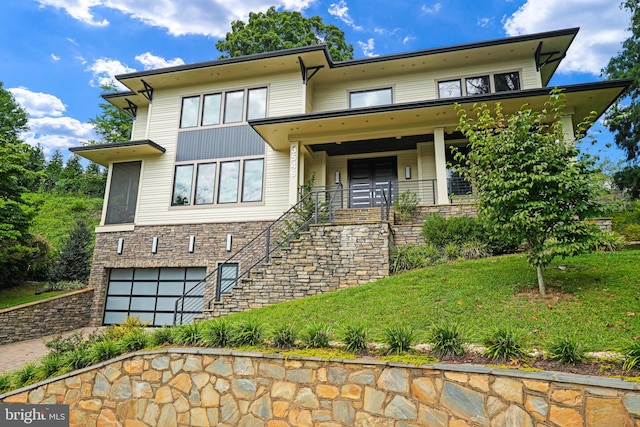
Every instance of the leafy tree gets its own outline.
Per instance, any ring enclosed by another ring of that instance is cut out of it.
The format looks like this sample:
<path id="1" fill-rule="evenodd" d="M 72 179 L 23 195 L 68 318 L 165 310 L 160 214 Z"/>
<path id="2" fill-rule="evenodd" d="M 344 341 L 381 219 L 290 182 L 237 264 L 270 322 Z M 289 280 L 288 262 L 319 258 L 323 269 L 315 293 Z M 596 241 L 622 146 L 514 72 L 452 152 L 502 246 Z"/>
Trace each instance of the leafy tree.
<path id="1" fill-rule="evenodd" d="M 62 172 L 64 168 L 64 162 L 63 157 L 60 150 L 56 150 L 51 157 L 47 163 L 44 169 L 44 175 L 42 189 L 46 192 L 50 192 L 55 190 L 57 184 L 61 177 Z"/>
<path id="2" fill-rule="evenodd" d="M 44 152 L 41 146 L 39 144 L 36 146 L 27 146 L 27 155 L 28 159 L 25 168 L 34 173 L 28 174 L 30 175 L 20 177 L 20 184 L 29 191 L 34 192 L 38 191 L 41 184 L 41 181 L 44 177 L 43 172 L 46 162 Z"/>
<path id="3" fill-rule="evenodd" d="M 353 59 L 353 46 L 345 41 L 344 32 L 334 25 L 323 23 L 320 15 L 305 19 L 300 12 L 276 11 L 275 7 L 271 7 L 266 12 L 250 13 L 248 23 L 238 20 L 231 23 L 231 32 L 227 33 L 224 40 L 219 40 L 216 44 L 216 49 L 222 53 L 220 59 L 228 58 L 292 48 L 315 45 L 323 43 L 327 44 L 331 57 L 335 61 L 343 61 Z"/>
<path id="4" fill-rule="evenodd" d="M 554 90 L 542 111 L 537 112 L 525 106 L 512 115 L 505 115 L 500 104 L 496 104 L 495 111 L 491 111 L 486 104 L 474 105 L 470 113 L 458 104 L 459 127 L 469 141 L 469 151 L 466 156 L 459 152 L 454 156 L 461 162 L 457 170 L 477 186 L 479 211 L 489 219 L 496 229 L 525 243 L 528 249 L 528 262 L 536 268 L 540 294 L 545 295 L 543 271 L 556 256 L 571 256 L 589 249 L 589 243 L 600 230 L 582 220 L 596 213 L 597 180 L 593 179 L 592 161 L 579 157 L 574 140 L 565 140 L 561 119 L 564 107 L 564 95 L 558 90 Z M 582 136 L 591 122 L 587 120 L 579 126 L 578 135 Z"/>
<path id="5" fill-rule="evenodd" d="M 609 78 L 613 79 L 630 78 L 634 80 L 628 91 L 628 97 L 619 100 L 607 111 L 605 118 L 609 130 L 615 133 L 615 144 L 626 152 L 629 165 L 617 173 L 616 183 L 622 190 L 627 190 L 636 198 L 640 193 L 640 183 L 638 179 L 640 175 L 640 58 L 640 5 L 637 0 L 626 0 L 620 6 L 632 13 L 630 26 L 631 36 L 622 44 L 622 49 L 616 56 L 612 57 L 607 65 L 602 71 Z"/>
<path id="6" fill-rule="evenodd" d="M 60 173 L 59 181 L 56 184 L 56 188 L 59 193 L 75 194 L 79 194 L 84 178 L 84 170 L 77 155 L 73 154 L 68 159 L 63 169 Z"/>
<path id="7" fill-rule="evenodd" d="M 32 173 L 27 167 L 29 160 L 28 152 L 30 147 L 20 139 L 20 134 L 27 129 L 27 114 L 17 103 L 10 92 L 4 88 L 0 81 L 0 287 L 20 282 L 25 276 L 32 256 L 38 249 L 31 246 L 32 239 L 28 231 L 33 212 L 22 198 L 25 182 L 29 180 Z"/>
<path id="8" fill-rule="evenodd" d="M 80 191 L 83 194 L 90 197 L 103 198 L 105 189 L 107 177 L 107 170 L 95 163 L 91 162 L 86 168 L 84 173 Z"/>
<path id="9" fill-rule="evenodd" d="M 98 105 L 102 113 L 88 121 L 93 124 L 96 132 L 99 137 L 99 140 L 91 140 L 86 143 L 90 145 L 123 142 L 129 141 L 131 134 L 133 121 L 132 117 L 127 114 L 108 102 L 103 102 Z M 117 87 L 113 81 L 110 84 L 102 85 L 101 88 L 104 94 L 114 93 L 118 91 Z"/>
<path id="10" fill-rule="evenodd" d="M 59 259 L 55 261 L 51 273 L 51 281 L 56 283 L 62 281 L 75 281 L 86 282 L 89 277 L 93 243 L 93 235 L 87 223 L 83 220 L 78 220 L 75 226 L 70 232 L 60 253 Z"/>

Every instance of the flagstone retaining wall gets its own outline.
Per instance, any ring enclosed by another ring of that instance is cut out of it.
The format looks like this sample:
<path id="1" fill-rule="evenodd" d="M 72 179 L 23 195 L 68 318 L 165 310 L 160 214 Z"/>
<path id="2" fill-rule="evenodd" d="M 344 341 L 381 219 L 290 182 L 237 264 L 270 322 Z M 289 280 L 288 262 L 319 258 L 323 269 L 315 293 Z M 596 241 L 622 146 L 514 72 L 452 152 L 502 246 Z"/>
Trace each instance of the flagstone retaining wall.
<path id="1" fill-rule="evenodd" d="M 93 297 L 93 289 L 87 288 L 50 298 L 0 310 L 0 345 L 61 333 L 88 326 L 90 317 L 90 310 Z"/>
<path id="2" fill-rule="evenodd" d="M 223 426 L 320 426 L 379 426 L 400 427 L 423 426 L 520 426 L 524 427 L 579 426 L 637 426 L 640 422 L 640 384 L 621 380 L 556 373 L 514 371 L 479 366 L 438 364 L 418 367 L 369 359 L 350 360 L 291 357 L 273 354 L 245 353 L 214 349 L 168 349 L 140 352 L 0 396 L 0 402 L 39 404 L 65 403 L 70 405 L 70 426 Z"/>

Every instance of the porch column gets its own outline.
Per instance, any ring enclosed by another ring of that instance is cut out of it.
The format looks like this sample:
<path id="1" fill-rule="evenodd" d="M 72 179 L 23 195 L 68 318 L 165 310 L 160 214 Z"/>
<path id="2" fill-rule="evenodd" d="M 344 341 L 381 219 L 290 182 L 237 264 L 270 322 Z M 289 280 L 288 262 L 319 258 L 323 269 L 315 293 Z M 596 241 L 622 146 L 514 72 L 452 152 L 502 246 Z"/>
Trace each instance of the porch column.
<path id="1" fill-rule="evenodd" d="M 573 123 L 572 116 L 570 115 L 565 115 L 561 117 L 561 121 L 563 130 L 564 138 L 567 141 L 575 141 L 575 135 L 573 131 Z"/>
<path id="2" fill-rule="evenodd" d="M 448 204 L 450 203 L 448 195 L 447 176 L 446 156 L 445 147 L 444 128 L 434 128 L 434 139 L 435 161 L 437 193 L 437 204 Z"/>
<path id="3" fill-rule="evenodd" d="M 299 172 L 300 145 L 299 141 L 290 141 L 290 157 L 289 180 L 289 204 L 292 205 L 296 204 L 298 200 Z"/>

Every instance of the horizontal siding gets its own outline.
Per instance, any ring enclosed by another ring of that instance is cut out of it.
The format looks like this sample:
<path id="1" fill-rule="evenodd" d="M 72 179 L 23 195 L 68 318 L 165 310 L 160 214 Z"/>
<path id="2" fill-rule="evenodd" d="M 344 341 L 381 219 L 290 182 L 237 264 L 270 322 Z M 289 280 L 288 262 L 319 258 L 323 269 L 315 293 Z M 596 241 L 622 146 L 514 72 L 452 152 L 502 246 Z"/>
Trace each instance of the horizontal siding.
<path id="1" fill-rule="evenodd" d="M 136 117 L 133 123 L 131 140 L 141 140 L 146 139 L 146 128 L 148 116 L 148 107 L 138 107 Z"/>
<path id="2" fill-rule="evenodd" d="M 395 103 L 403 103 L 423 101 L 437 98 L 437 81 L 442 80 L 501 72 L 519 70 L 521 71 L 521 83 L 523 89 L 540 88 L 540 76 L 536 69 L 534 60 L 528 58 L 524 60 L 516 60 L 494 64 L 488 64 L 474 65 L 461 68 L 432 70 L 427 72 L 400 74 L 391 81 L 387 78 L 365 79 L 347 81 L 328 85 L 319 85 L 314 88 L 313 95 L 313 112 L 340 110 L 349 108 L 349 92 L 389 87 L 393 88 Z"/>

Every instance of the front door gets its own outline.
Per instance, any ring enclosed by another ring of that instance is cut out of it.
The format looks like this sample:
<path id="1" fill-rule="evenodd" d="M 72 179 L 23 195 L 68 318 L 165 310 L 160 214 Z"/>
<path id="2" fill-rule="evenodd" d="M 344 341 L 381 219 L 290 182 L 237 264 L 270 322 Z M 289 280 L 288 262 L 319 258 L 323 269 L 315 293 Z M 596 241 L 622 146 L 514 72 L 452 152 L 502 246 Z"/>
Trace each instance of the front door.
<path id="1" fill-rule="evenodd" d="M 350 194 L 349 197 L 349 206 L 352 208 L 362 208 L 380 206 L 382 202 L 383 190 L 386 197 L 390 197 L 390 193 L 397 188 L 397 157 L 385 157 L 383 158 L 361 159 L 348 160 L 348 170 Z"/>

